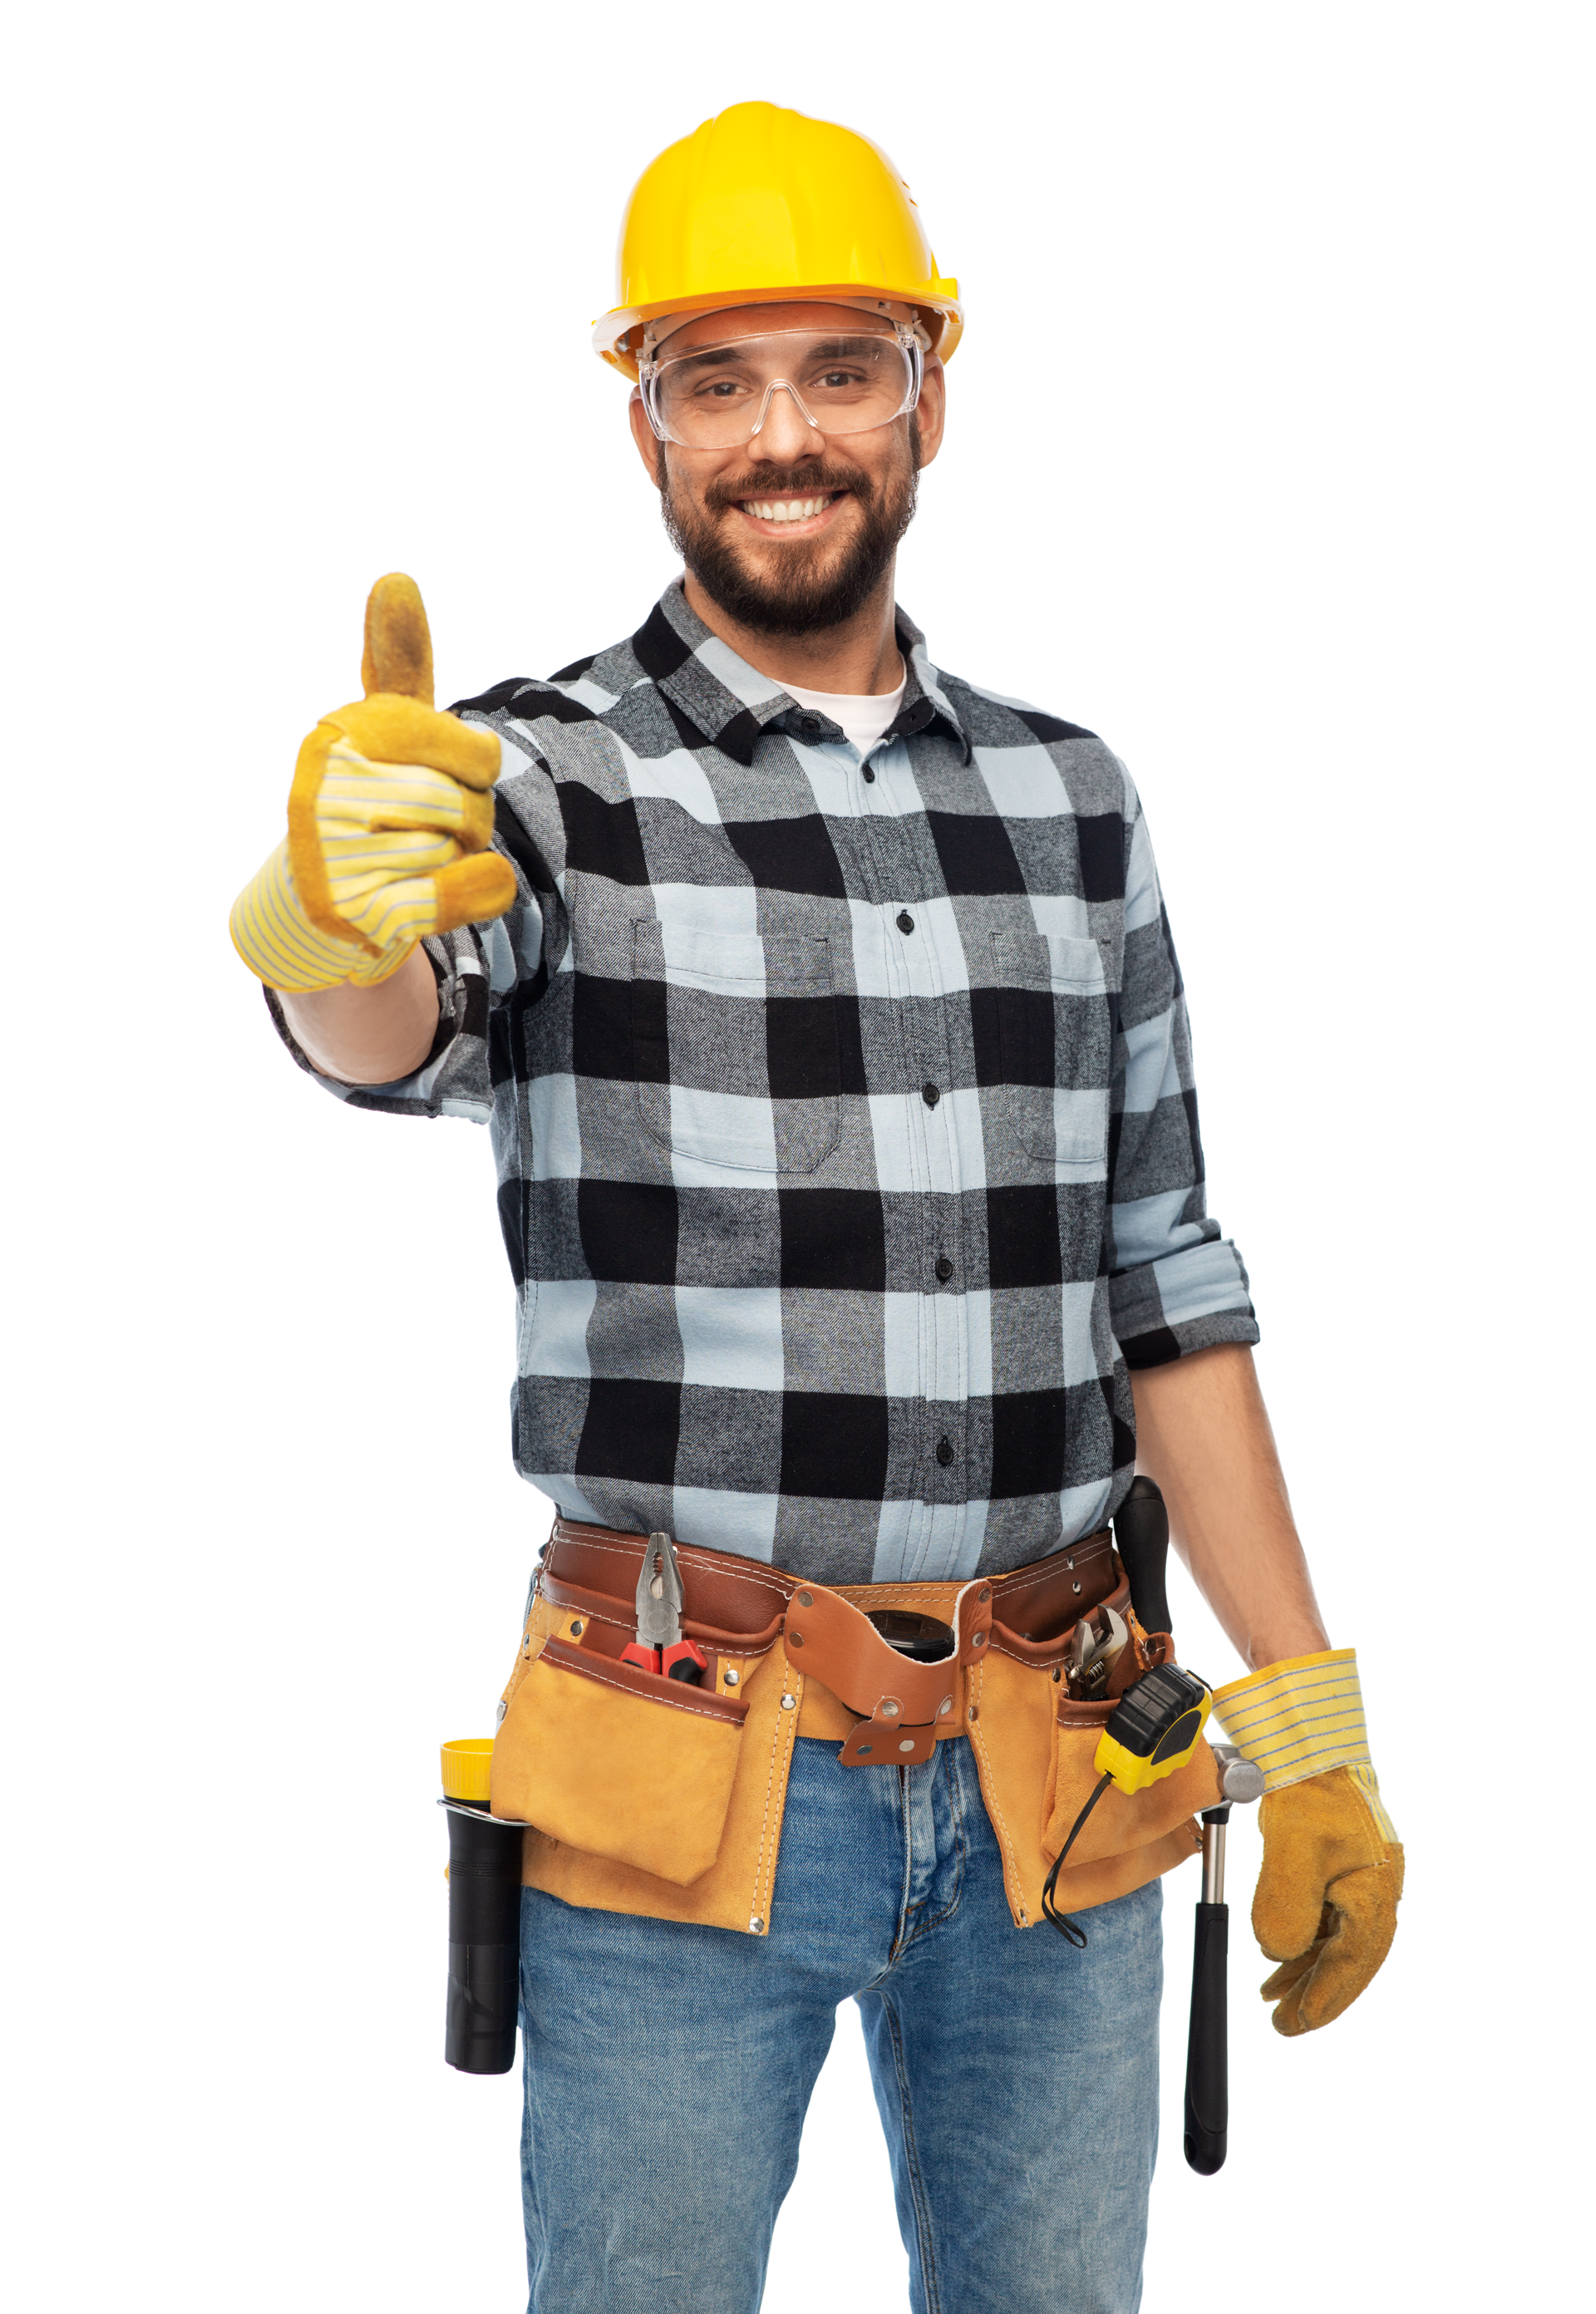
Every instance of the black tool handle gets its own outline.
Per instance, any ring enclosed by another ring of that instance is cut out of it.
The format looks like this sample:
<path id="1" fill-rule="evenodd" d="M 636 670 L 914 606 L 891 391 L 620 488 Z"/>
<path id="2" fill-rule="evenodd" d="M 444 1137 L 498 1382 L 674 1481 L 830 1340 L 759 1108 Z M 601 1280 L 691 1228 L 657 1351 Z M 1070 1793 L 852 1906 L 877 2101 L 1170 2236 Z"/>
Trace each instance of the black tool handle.
<path id="1" fill-rule="evenodd" d="M 1227 1968 L 1229 1906 L 1200 1901 L 1197 1904 L 1185 2102 L 1185 2153 L 1188 2165 L 1201 2176 L 1213 2175 L 1226 2159 L 1228 2128 Z"/>
<path id="2" fill-rule="evenodd" d="M 1168 1632 L 1171 1628 L 1165 1578 L 1169 1534 L 1168 1514 L 1160 1490 L 1151 1479 L 1138 1474 L 1113 1521 L 1115 1541 L 1129 1583 L 1133 1608 L 1146 1632 Z"/>
<path id="3" fill-rule="evenodd" d="M 446 1813 L 449 1830 L 449 1972 L 445 2052 L 446 2063 L 465 2072 L 483 2075 L 507 2072 L 514 2065 L 518 2013 L 523 1828 L 451 1807 Z"/>

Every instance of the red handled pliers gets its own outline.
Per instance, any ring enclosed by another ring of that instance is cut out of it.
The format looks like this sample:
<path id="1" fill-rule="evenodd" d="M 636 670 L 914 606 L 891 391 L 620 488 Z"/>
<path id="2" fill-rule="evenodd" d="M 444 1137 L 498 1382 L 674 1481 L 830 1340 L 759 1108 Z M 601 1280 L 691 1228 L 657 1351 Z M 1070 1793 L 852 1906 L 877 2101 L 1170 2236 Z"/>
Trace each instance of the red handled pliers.
<path id="1" fill-rule="evenodd" d="M 683 1595 L 674 1541 L 669 1534 L 659 1531 L 648 1536 L 636 1589 L 636 1639 L 624 1647 L 620 1660 L 681 1683 L 699 1684 L 709 1668 L 707 1656 L 693 1640 L 683 1638 L 680 1617 Z"/>

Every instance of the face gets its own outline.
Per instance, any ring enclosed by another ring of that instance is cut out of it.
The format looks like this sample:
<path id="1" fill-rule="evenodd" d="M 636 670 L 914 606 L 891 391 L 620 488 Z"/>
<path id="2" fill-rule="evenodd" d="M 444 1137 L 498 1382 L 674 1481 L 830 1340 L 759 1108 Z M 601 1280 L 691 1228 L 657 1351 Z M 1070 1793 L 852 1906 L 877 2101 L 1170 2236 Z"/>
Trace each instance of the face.
<path id="1" fill-rule="evenodd" d="M 724 614 L 751 631 L 783 635 L 811 633 L 841 624 L 862 609 L 889 579 L 895 550 L 913 515 L 917 473 L 939 447 L 944 410 L 943 375 L 939 364 L 928 362 L 917 410 L 867 432 L 829 437 L 809 425 L 789 393 L 777 391 L 758 435 L 732 448 L 701 449 L 658 442 L 638 398 L 630 406 L 636 446 L 661 493 L 666 526 L 692 577 Z M 670 358 L 743 337 L 780 331 L 838 329 L 854 336 L 886 326 L 854 310 L 801 303 L 737 309 L 698 317 L 667 341 Z"/>

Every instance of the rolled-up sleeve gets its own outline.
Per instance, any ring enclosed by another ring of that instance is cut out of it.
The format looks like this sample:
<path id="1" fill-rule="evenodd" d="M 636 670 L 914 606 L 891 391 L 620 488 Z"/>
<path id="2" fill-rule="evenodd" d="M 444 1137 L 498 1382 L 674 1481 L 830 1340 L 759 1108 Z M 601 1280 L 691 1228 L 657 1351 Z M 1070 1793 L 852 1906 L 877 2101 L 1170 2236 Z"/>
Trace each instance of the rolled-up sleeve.
<path id="1" fill-rule="evenodd" d="M 1141 803 L 1127 776 L 1124 956 L 1112 1088 L 1108 1245 L 1110 1306 L 1115 1334 L 1131 1369 L 1160 1365 L 1219 1343 L 1256 1343 L 1259 1332 L 1239 1252 L 1208 1214 L 1188 1022 L 1181 978 Z"/>
<path id="2" fill-rule="evenodd" d="M 392 1114 L 433 1117 L 453 1115 L 487 1123 L 493 1108 L 488 1041 L 496 949 L 508 947 L 501 923 L 467 927 L 422 943 L 438 984 L 439 1023 L 430 1051 L 421 1067 L 410 1075 L 384 1085 L 349 1084 L 321 1073 L 295 1041 L 275 991 L 264 992 L 273 1021 L 294 1059 L 327 1091 L 352 1107 Z"/>

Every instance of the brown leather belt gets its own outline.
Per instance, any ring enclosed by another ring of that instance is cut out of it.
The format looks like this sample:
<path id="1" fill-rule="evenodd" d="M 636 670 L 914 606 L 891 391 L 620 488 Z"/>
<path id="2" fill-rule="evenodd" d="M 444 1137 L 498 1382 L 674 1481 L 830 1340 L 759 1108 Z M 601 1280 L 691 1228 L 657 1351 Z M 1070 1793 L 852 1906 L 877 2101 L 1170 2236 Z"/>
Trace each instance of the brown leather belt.
<path id="1" fill-rule="evenodd" d="M 1081 1614 L 1111 1597 L 1122 1581 L 1107 1528 L 1010 1573 L 944 1583 L 824 1586 L 752 1559 L 689 1545 L 676 1546 L 685 1599 L 681 1628 L 710 1658 L 705 1685 L 729 1695 L 754 1660 L 782 1641 L 795 1667 L 806 1674 L 799 1733 L 843 1737 L 841 1762 L 850 1765 L 912 1764 L 929 1756 L 938 1737 L 961 1732 L 964 1674 L 990 1651 L 1044 1670 L 1062 1664 L 1071 1629 Z M 636 1582 L 648 1540 L 640 1535 L 557 1518 L 542 1559 L 539 1585 L 546 1600 L 580 1623 L 583 1650 L 617 1656 L 633 1635 Z M 883 1608 L 928 1612 L 952 1628 L 955 1648 L 939 1662 L 918 1663 L 890 1646 L 868 1617 Z"/>

